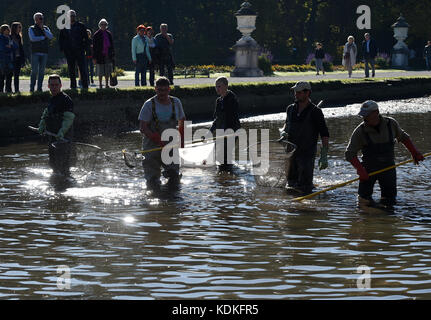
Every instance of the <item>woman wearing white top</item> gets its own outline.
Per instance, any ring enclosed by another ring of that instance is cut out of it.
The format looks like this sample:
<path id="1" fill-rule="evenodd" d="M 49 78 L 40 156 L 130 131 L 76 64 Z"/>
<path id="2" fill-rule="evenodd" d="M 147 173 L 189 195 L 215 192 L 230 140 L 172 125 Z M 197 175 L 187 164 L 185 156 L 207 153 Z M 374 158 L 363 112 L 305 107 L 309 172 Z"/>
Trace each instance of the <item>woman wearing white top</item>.
<path id="1" fill-rule="evenodd" d="M 348 74 L 351 78 L 353 66 L 356 64 L 357 48 L 356 44 L 354 42 L 354 37 L 350 35 L 347 39 L 348 42 L 346 43 L 344 47 L 343 54 L 342 65 L 348 70 Z"/>

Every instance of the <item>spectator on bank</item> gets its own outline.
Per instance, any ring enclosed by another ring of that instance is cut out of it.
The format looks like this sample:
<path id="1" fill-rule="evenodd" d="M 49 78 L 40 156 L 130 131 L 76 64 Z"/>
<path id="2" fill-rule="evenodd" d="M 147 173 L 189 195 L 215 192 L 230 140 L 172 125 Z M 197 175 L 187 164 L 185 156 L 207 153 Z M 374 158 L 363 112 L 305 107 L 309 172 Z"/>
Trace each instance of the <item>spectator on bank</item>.
<path id="1" fill-rule="evenodd" d="M 159 59 L 159 66 L 160 76 L 165 76 L 165 67 L 167 70 L 168 78 L 172 86 L 173 84 L 173 73 L 174 63 L 172 51 L 172 47 L 174 40 L 172 34 L 168 33 L 168 25 L 164 23 L 160 25 L 160 32 L 155 37 L 156 45 L 158 49 Z"/>
<path id="2" fill-rule="evenodd" d="M 427 40 L 427 44 L 424 48 L 424 50 L 423 54 L 426 64 L 427 70 L 430 71 L 431 71 L 431 40 L 429 40 L 428 42 Z"/>
<path id="3" fill-rule="evenodd" d="M 94 72 L 93 53 L 92 34 L 91 30 L 87 28 L 88 41 L 87 46 L 85 51 L 87 71 L 88 75 L 87 79 L 89 84 L 91 81 L 91 85 L 94 85 Z"/>
<path id="4" fill-rule="evenodd" d="M 321 69 L 324 76 L 325 72 L 323 65 L 323 60 L 325 56 L 325 53 L 322 47 L 322 44 L 318 42 L 316 45 L 315 56 L 316 71 L 316 75 L 319 75 L 319 72 Z"/>
<path id="5" fill-rule="evenodd" d="M 22 25 L 20 22 L 13 22 L 11 26 L 11 37 L 13 41 L 17 46 L 14 52 L 13 69 L 14 83 L 14 87 L 15 93 L 20 93 L 19 86 L 19 80 L 21 69 L 25 64 L 26 58 L 25 60 L 25 55 L 23 46 Z"/>
<path id="6" fill-rule="evenodd" d="M 53 37 L 53 35 L 48 27 L 44 25 L 44 17 L 42 13 L 38 12 L 33 15 L 35 24 L 29 28 L 28 32 L 31 45 L 31 69 L 30 92 L 34 92 L 34 90 L 36 83 L 37 78 L 37 91 L 42 91 L 43 81 L 46 66 L 48 58 L 48 53 L 50 41 Z"/>
<path id="7" fill-rule="evenodd" d="M 93 40 L 93 60 L 96 65 L 96 74 L 99 78 L 99 87 L 102 88 L 102 83 L 103 77 L 105 77 L 106 83 L 106 88 L 109 88 L 109 82 L 110 76 L 113 71 L 113 67 L 115 54 L 114 49 L 113 37 L 111 33 L 108 29 L 108 23 L 106 19 L 101 19 L 99 23 L 99 29 L 94 33 Z"/>
<path id="8" fill-rule="evenodd" d="M 85 52 L 89 41 L 87 33 L 87 27 L 76 19 L 76 13 L 73 9 L 68 12 L 70 18 L 70 29 L 65 28 L 60 31 L 59 42 L 60 49 L 65 55 L 67 62 L 70 81 L 70 89 L 77 89 L 76 74 L 76 64 L 82 77 L 82 86 L 84 89 L 88 89 L 88 79 L 85 60 Z"/>
<path id="9" fill-rule="evenodd" d="M 362 43 L 362 51 L 364 59 L 365 69 L 365 77 L 369 78 L 369 64 L 371 64 L 372 72 L 372 77 L 375 77 L 375 58 L 377 55 L 377 47 L 375 42 L 371 37 L 369 33 L 365 33 L 364 36 L 365 39 Z"/>
<path id="10" fill-rule="evenodd" d="M 356 63 L 357 49 L 357 47 L 354 41 L 354 37 L 350 36 L 347 38 L 347 42 L 344 47 L 343 54 L 342 64 L 348 71 L 349 78 L 351 77 L 352 73 L 353 67 Z"/>
<path id="11" fill-rule="evenodd" d="M 14 51 L 17 47 L 12 40 L 10 36 L 10 28 L 6 23 L 0 27 L 0 93 L 4 93 L 4 86 L 5 88 L 5 92 L 10 93 L 12 92 L 11 84 L 12 80 L 13 71 L 13 67 Z M 6 80 L 6 86 L 4 85 Z"/>
<path id="12" fill-rule="evenodd" d="M 141 86 L 147 86 L 146 78 L 147 68 L 152 59 L 151 58 L 149 47 L 149 44 L 145 35 L 146 29 L 144 25 L 139 25 L 136 30 L 137 30 L 137 34 L 132 40 L 131 48 L 132 54 L 132 58 L 133 62 L 136 66 L 135 77 L 135 86 L 138 87 L 141 83 Z"/>
<path id="13" fill-rule="evenodd" d="M 154 87 L 155 73 L 155 69 L 157 65 L 158 67 L 158 61 L 155 61 L 156 55 L 157 57 L 156 50 L 156 44 L 155 39 L 153 35 L 153 28 L 150 26 L 146 28 L 146 37 L 150 52 L 151 60 L 148 67 L 149 67 L 149 71 L 150 77 L 149 76 L 150 85 Z"/>

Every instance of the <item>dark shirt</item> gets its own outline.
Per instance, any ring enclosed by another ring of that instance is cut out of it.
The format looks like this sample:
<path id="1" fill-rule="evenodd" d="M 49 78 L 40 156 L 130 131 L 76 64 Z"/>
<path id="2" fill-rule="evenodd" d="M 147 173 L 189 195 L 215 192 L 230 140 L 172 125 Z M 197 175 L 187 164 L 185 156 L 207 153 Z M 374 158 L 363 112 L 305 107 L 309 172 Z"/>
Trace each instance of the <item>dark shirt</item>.
<path id="1" fill-rule="evenodd" d="M 424 47 L 424 57 L 431 58 L 431 45 L 428 45 Z"/>
<path id="2" fill-rule="evenodd" d="M 107 63 L 106 58 L 103 54 L 103 49 L 104 41 L 103 32 L 100 28 L 93 36 L 93 59 L 95 59 L 97 64 L 103 64 Z M 115 56 L 115 52 L 113 38 L 112 33 L 108 30 L 106 30 L 109 39 L 110 45 L 108 51 L 108 57 L 110 61 L 114 60 Z"/>
<path id="3" fill-rule="evenodd" d="M 312 110 L 311 118 L 317 133 L 319 133 L 321 137 L 329 137 L 329 131 L 327 127 L 326 122 L 322 111 L 319 107 L 312 108 L 310 104 L 303 110 L 298 117 L 298 108 L 297 104 L 293 104 L 287 107 L 287 113 L 293 108 L 291 115 L 292 116 L 291 121 L 294 122 L 303 122 L 307 117 L 308 113 Z M 287 123 L 287 118 L 286 121 Z"/>
<path id="4" fill-rule="evenodd" d="M 219 129 L 232 129 L 235 131 L 242 127 L 241 126 L 239 116 L 239 105 L 238 100 L 236 96 L 232 91 L 228 90 L 226 97 L 221 97 L 217 98 L 215 110 L 214 115 L 214 120 L 210 131 L 214 132 L 214 130 Z"/>
<path id="5" fill-rule="evenodd" d="M 365 58 L 369 58 L 374 59 L 377 55 L 377 47 L 375 41 L 372 39 L 370 39 L 369 48 L 369 52 L 367 52 L 367 41 L 364 40 L 362 43 L 362 49 L 363 57 Z"/>
<path id="6" fill-rule="evenodd" d="M 321 47 L 320 49 L 316 49 L 315 52 L 315 58 L 318 59 L 323 59 L 325 55 L 324 51 Z"/>
<path id="7" fill-rule="evenodd" d="M 322 110 L 318 107 L 311 103 L 298 115 L 298 105 L 295 103 L 288 106 L 286 112 L 286 125 L 285 125 L 288 135 L 288 141 L 292 142 L 298 146 L 297 153 L 311 155 L 315 154 L 317 145 L 318 137 L 329 137 L 329 132 Z"/>
<path id="8" fill-rule="evenodd" d="M 66 54 L 74 52 L 75 53 L 83 53 L 88 46 L 89 41 L 90 43 L 85 25 L 80 22 L 75 22 L 71 27 L 71 29 L 61 29 L 59 39 L 60 50 Z"/>
<path id="9" fill-rule="evenodd" d="M 73 102 L 71 98 L 66 94 L 64 92 L 60 92 L 59 94 L 50 98 L 50 102 L 48 108 L 48 117 L 46 121 L 47 127 L 47 131 L 54 132 L 52 133 L 57 133 L 60 128 L 61 128 L 63 120 L 63 116 L 65 112 L 73 112 Z M 68 133 L 72 131 L 70 129 Z"/>
<path id="10" fill-rule="evenodd" d="M 170 49 L 171 45 L 165 37 L 160 33 L 158 33 L 155 37 L 156 46 L 162 49 Z M 172 34 L 168 33 L 168 35 L 172 40 L 173 38 Z"/>

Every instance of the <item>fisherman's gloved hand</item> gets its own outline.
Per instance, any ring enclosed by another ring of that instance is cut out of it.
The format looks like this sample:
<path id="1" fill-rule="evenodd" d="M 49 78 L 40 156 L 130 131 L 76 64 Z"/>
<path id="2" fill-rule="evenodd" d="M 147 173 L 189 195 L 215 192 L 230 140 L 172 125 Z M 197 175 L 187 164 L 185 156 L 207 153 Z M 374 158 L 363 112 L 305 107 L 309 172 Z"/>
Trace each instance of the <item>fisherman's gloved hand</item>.
<path id="1" fill-rule="evenodd" d="M 321 153 L 320 158 L 318 162 L 319 166 L 319 170 L 323 170 L 327 168 L 328 168 L 328 158 L 327 160 L 328 147 L 326 146 L 322 146 L 321 151 Z"/>
<path id="2" fill-rule="evenodd" d="M 38 130 L 41 135 L 45 132 L 46 128 L 46 120 L 45 120 L 48 115 L 48 108 L 45 108 L 41 117 L 41 119 L 39 123 Z"/>
<path id="3" fill-rule="evenodd" d="M 42 119 L 39 124 L 38 129 L 39 134 L 42 134 L 40 135 L 44 134 L 46 127 L 46 123 L 44 119 Z"/>
<path id="4" fill-rule="evenodd" d="M 415 163 L 416 164 L 420 163 L 418 162 L 424 160 L 424 156 L 418 151 L 412 142 L 411 139 L 408 139 L 402 142 L 405 146 L 410 152 Z"/>
<path id="5" fill-rule="evenodd" d="M 354 157 L 350 162 L 356 169 L 359 176 L 360 181 L 367 181 L 369 178 L 368 172 L 366 170 L 360 162 L 358 158 L 356 157 Z"/>
<path id="6" fill-rule="evenodd" d="M 288 134 L 284 131 L 283 130 L 280 134 L 280 139 L 277 141 L 280 142 L 284 140 L 287 140 L 288 136 Z"/>
<path id="7" fill-rule="evenodd" d="M 64 138 L 64 130 L 61 128 L 58 132 L 56 136 L 56 139 L 59 140 L 63 140 Z"/>
<path id="8" fill-rule="evenodd" d="M 57 140 L 63 140 L 65 135 L 72 126 L 75 117 L 74 113 L 67 111 L 68 112 L 64 112 L 63 117 L 62 125 L 57 134 L 56 137 Z"/>
<path id="9" fill-rule="evenodd" d="M 161 137 L 159 133 L 155 132 L 153 133 L 149 136 L 149 139 L 153 141 L 155 143 L 161 147 L 163 147 L 167 144 L 165 143 L 161 140 Z"/>

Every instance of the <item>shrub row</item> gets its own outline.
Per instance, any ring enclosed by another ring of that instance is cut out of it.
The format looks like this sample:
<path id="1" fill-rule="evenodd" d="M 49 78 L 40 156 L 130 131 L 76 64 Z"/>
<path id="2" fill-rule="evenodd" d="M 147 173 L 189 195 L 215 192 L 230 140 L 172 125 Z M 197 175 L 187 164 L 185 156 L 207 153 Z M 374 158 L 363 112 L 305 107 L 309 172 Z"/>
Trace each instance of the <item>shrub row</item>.
<path id="1" fill-rule="evenodd" d="M 154 90 L 150 87 L 146 88 L 137 88 L 119 89 L 115 88 L 103 89 L 75 90 L 65 90 L 66 93 L 76 100 L 102 100 L 129 99 L 145 101 L 154 95 Z M 414 83 L 420 84 L 425 83 L 431 83 L 431 77 L 416 78 L 391 78 L 383 80 L 375 79 L 351 80 L 347 79 L 343 80 L 332 80 L 312 81 L 312 85 L 313 91 L 330 90 L 334 90 L 341 89 L 345 86 L 359 88 L 370 85 L 370 83 L 390 83 L 394 85 L 402 85 Z M 260 95 L 274 95 L 285 93 L 296 82 L 275 82 L 235 83 L 230 86 L 235 93 L 239 95 L 245 95 L 249 94 Z M 36 92 L 32 94 L 10 95 L 0 94 L 0 107 L 10 107 L 24 104 L 45 103 L 50 99 L 50 92 Z M 171 94 L 180 98 L 212 96 L 216 95 L 213 85 L 196 85 L 194 86 L 173 87 Z"/>

